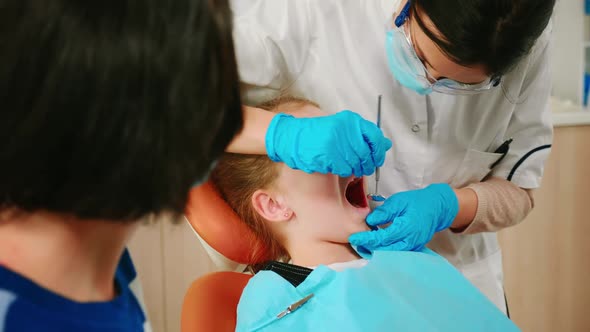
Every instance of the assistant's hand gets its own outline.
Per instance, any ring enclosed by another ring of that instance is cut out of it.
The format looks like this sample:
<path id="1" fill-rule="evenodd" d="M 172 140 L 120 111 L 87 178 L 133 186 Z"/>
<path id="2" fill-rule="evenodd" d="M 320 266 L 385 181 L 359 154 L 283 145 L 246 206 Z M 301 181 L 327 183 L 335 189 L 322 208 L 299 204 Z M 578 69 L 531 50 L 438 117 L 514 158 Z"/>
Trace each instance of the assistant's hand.
<path id="1" fill-rule="evenodd" d="M 350 111 L 343 111 L 333 115 L 311 118 L 296 118 L 290 115 L 282 114 L 277 114 L 271 122 L 266 135 L 266 149 L 271 160 L 278 162 L 283 162 L 293 169 L 297 169 L 310 173 L 330 173 L 345 177 L 354 175 L 358 177 L 372 174 L 376 168 L 383 165 L 386 152 L 391 148 L 392 144 L 375 124 Z"/>
<path id="2" fill-rule="evenodd" d="M 398 193 L 387 199 L 384 204 L 375 209 L 367 218 L 367 225 L 376 226 L 392 222 L 387 228 L 353 234 L 349 239 L 351 244 L 371 251 L 376 250 L 409 251 L 420 250 L 429 242 L 435 233 L 450 227 L 458 213 L 459 209 L 458 199 L 452 188 L 446 184 L 434 184 L 422 189 Z"/>

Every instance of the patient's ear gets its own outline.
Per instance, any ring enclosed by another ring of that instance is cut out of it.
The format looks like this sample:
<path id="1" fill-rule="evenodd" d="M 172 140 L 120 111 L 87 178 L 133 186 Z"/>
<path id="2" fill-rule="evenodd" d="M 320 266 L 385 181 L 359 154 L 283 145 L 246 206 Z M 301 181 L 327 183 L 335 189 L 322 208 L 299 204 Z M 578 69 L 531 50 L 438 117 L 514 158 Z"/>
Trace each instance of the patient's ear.
<path id="1" fill-rule="evenodd" d="M 255 211 L 265 219 L 269 221 L 275 222 L 279 222 L 286 221 L 290 220 L 294 212 L 286 205 L 281 197 L 273 195 L 270 191 L 264 190 L 257 190 L 252 196 L 252 203 Z"/>

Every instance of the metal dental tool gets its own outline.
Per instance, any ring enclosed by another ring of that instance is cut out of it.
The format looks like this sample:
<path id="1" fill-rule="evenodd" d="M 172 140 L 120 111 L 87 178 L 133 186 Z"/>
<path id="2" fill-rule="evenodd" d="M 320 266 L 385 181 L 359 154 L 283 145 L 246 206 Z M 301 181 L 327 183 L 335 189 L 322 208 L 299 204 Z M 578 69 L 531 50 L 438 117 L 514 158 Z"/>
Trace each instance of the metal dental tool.
<path id="1" fill-rule="evenodd" d="M 386 200 L 383 196 L 379 194 L 379 189 L 378 191 L 380 176 L 380 167 L 377 167 L 375 173 L 375 191 L 373 194 L 369 194 L 368 196 L 372 201 L 377 202 L 382 202 Z M 378 128 L 381 128 L 381 107 L 382 95 L 378 96 L 377 118 L 377 123 Z"/>
<path id="2" fill-rule="evenodd" d="M 292 304 L 285 310 L 278 314 L 277 317 L 278 319 L 282 318 L 287 315 L 298 309 L 303 305 L 309 301 L 314 295 L 313 293 Z"/>

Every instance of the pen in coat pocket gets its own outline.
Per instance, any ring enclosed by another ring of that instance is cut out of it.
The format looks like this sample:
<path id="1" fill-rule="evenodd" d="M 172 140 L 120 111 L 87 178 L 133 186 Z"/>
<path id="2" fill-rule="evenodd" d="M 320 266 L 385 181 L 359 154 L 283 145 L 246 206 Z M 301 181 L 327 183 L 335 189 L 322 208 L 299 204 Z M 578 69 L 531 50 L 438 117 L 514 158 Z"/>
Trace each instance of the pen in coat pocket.
<path id="1" fill-rule="evenodd" d="M 505 157 L 509 151 L 510 147 L 511 142 L 512 144 L 513 138 L 510 138 L 501 144 L 494 152 L 495 153 L 502 154 L 497 161 L 493 163 L 490 167 L 490 169 L 492 169 L 496 167 Z"/>

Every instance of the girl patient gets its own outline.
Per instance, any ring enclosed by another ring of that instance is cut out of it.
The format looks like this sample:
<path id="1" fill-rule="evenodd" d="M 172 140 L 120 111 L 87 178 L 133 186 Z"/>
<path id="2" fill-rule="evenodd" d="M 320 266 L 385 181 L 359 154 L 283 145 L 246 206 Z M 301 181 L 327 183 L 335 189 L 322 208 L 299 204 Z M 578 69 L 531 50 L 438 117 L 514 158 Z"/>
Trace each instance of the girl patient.
<path id="1" fill-rule="evenodd" d="M 271 161 L 267 156 L 257 156 L 226 154 L 214 169 L 211 179 L 223 197 L 241 218 L 265 244 L 275 260 L 261 267 L 245 288 L 239 303 L 237 315 L 237 331 L 518 331 L 517 327 L 449 263 L 442 257 L 427 249 L 419 252 L 399 252 L 377 251 L 360 256 L 348 242 L 349 235 L 369 229 L 364 220 L 370 211 L 365 194 L 364 179 L 344 178 L 328 174 L 308 174 Z M 322 116 L 316 104 L 305 100 L 288 97 L 272 101 L 261 106 L 267 110 L 299 116 Z"/>

